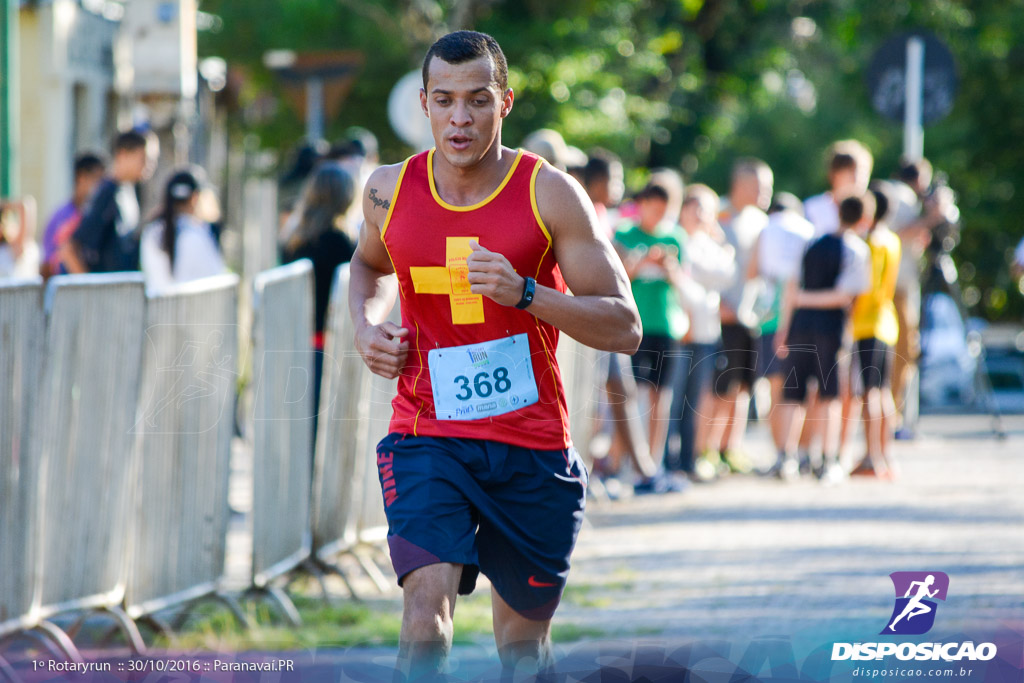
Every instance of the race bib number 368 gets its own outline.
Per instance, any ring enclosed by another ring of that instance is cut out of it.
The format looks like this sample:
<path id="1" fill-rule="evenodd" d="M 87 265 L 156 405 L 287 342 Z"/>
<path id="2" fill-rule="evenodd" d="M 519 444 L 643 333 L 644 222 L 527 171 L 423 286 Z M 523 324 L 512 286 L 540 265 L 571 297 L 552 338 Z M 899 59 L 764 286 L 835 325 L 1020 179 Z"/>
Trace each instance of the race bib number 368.
<path id="1" fill-rule="evenodd" d="M 436 414 L 438 420 L 474 420 L 501 415 L 538 402 L 539 398 L 531 360 L 528 335 L 521 334 L 482 343 L 431 350 L 427 355 Z"/>

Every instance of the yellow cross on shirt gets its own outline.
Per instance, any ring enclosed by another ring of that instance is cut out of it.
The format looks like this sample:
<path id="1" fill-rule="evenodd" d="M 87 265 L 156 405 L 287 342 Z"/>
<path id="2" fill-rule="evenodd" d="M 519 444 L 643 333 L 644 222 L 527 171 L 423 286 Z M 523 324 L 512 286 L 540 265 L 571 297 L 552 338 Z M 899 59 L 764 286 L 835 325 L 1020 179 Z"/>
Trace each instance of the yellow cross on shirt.
<path id="1" fill-rule="evenodd" d="M 445 266 L 424 267 L 412 266 L 410 271 L 415 293 L 449 295 L 453 325 L 484 323 L 483 296 L 471 293 L 468 272 L 467 258 L 472 251 L 469 241 L 479 241 L 478 237 L 446 237 L 446 247 Z"/>

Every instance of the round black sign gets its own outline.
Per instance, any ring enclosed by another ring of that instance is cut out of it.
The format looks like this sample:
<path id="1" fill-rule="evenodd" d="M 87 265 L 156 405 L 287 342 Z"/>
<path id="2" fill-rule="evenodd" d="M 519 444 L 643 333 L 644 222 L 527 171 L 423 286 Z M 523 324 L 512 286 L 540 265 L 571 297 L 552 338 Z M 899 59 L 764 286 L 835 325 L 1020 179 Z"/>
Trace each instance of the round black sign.
<path id="1" fill-rule="evenodd" d="M 952 55 L 947 47 L 933 34 L 918 31 L 899 34 L 888 39 L 874 54 L 866 74 L 867 82 L 872 104 L 877 111 L 888 118 L 902 122 L 904 117 L 907 42 L 911 37 L 920 37 L 924 43 L 924 69 L 922 103 L 922 123 L 934 122 L 946 116 L 952 108 L 957 86 L 956 66 Z"/>

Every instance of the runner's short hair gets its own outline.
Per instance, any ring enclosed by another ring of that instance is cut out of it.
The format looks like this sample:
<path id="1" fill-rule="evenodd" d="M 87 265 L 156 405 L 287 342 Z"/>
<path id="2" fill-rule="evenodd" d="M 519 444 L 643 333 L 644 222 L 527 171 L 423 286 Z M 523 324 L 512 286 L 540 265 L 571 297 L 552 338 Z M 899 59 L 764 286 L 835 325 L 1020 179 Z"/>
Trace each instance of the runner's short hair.
<path id="1" fill-rule="evenodd" d="M 429 49 L 424 59 L 422 69 L 423 86 L 426 91 L 430 61 L 435 56 L 450 64 L 461 64 L 485 56 L 490 56 L 494 64 L 494 79 L 503 94 L 508 88 L 508 74 L 506 58 L 501 48 L 495 39 L 489 35 L 480 32 L 463 30 L 450 33 L 437 40 Z"/>

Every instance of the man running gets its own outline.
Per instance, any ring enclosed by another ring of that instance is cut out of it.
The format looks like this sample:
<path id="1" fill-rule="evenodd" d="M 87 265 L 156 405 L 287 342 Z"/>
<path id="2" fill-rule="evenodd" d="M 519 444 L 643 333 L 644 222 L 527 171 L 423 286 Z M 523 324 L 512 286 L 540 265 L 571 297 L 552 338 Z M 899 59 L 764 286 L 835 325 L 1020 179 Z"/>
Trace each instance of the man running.
<path id="1" fill-rule="evenodd" d="M 365 225 L 351 266 L 350 299 L 357 348 L 373 373 L 400 380 L 389 435 L 378 445 L 378 466 L 387 516 L 392 561 L 405 597 L 398 667 L 408 680 L 440 671 L 451 645 L 456 596 L 472 592 L 479 571 L 491 579 L 495 639 L 504 667 L 513 668 L 526 657 L 540 670 L 551 664 L 550 622 L 566 582 L 571 552 L 582 520 L 587 474 L 570 440 L 565 396 L 554 354 L 559 331 L 601 350 L 634 353 L 641 337 L 639 318 L 624 271 L 597 220 L 590 200 L 578 183 L 531 154 L 501 145 L 501 125 L 514 104 L 504 55 L 494 38 L 463 30 L 440 38 L 424 57 L 421 105 L 431 124 L 436 148 L 399 164 L 378 168 L 367 182 L 364 199 Z M 398 292 L 401 297 L 401 327 L 385 320 Z"/>
<path id="2" fill-rule="evenodd" d="M 905 615 L 908 621 L 913 617 L 930 612 L 932 609 L 929 605 L 922 603 L 923 598 L 928 597 L 934 597 L 939 591 L 938 587 L 933 591 L 928 590 L 934 583 L 935 579 L 934 575 L 929 574 L 924 581 L 915 581 L 910 584 L 903 598 L 910 598 L 902 612 L 897 616 L 889 626 L 889 630 L 895 631 L 895 626 Z M 917 593 L 911 598 L 911 594 L 914 590 L 917 586 Z"/>

